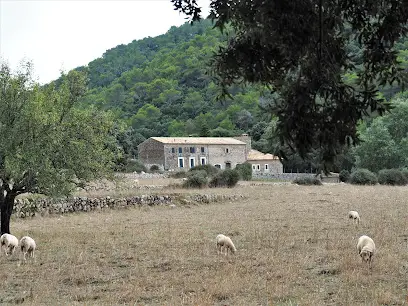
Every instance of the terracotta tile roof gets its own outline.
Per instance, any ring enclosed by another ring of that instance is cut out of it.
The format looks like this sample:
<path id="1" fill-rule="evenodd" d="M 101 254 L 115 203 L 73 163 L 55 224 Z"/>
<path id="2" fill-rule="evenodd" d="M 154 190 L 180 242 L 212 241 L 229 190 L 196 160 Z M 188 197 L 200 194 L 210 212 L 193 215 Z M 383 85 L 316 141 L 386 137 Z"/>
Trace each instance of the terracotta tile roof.
<path id="1" fill-rule="evenodd" d="M 245 142 L 233 138 L 227 137 L 151 137 L 151 139 L 153 139 L 159 142 L 166 144 L 189 144 L 194 145 L 192 144 L 201 145 L 213 144 L 216 145 L 246 145 Z"/>
<path id="2" fill-rule="evenodd" d="M 268 153 L 266 154 L 263 153 L 259 151 L 251 149 L 249 153 L 248 152 L 247 160 L 276 160 L 280 159 L 278 157 Z"/>

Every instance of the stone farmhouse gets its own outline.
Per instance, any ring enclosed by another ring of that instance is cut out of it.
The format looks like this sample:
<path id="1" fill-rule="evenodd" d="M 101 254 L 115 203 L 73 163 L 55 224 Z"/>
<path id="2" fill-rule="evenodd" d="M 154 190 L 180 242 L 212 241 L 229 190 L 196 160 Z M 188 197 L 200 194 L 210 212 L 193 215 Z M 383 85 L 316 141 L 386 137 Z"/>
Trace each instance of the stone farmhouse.
<path id="1" fill-rule="evenodd" d="M 283 166 L 281 162 L 278 157 L 271 154 L 265 154 L 256 150 L 251 149 L 247 156 L 247 162 L 252 165 L 252 172 L 261 174 L 265 173 L 274 173 L 276 174 L 283 173 Z"/>
<path id="2" fill-rule="evenodd" d="M 283 167 L 278 158 L 270 154 L 264 154 L 258 151 L 251 149 L 251 139 L 249 135 L 244 134 L 236 137 L 152 137 L 146 140 L 138 146 L 138 158 L 149 169 L 152 165 L 157 165 L 160 169 L 173 171 L 176 170 L 188 170 L 195 166 L 209 164 L 221 169 L 235 168 L 237 164 L 241 164 L 247 161 L 252 164 L 253 172 L 264 172 L 283 173 Z"/>

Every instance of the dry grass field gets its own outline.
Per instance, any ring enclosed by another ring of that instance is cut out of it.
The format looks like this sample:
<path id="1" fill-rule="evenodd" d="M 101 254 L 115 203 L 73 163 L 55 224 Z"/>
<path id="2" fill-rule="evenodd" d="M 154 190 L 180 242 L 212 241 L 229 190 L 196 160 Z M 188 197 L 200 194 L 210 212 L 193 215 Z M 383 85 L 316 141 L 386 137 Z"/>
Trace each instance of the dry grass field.
<path id="1" fill-rule="evenodd" d="M 8 258 L 0 256 L 0 304 L 51 305 L 408 305 L 408 187 L 375 186 L 359 187 L 341 184 L 308 187 L 304 186 L 267 184 L 256 186 L 246 184 L 232 189 L 181 191 L 167 188 L 157 191 L 166 194 L 181 192 L 241 194 L 247 197 L 235 202 L 171 207 L 147 207 L 87 213 L 12 221 L 12 232 L 19 237 L 26 234 L 36 239 L 38 246 L 36 262 L 19 265 L 18 255 Z M 362 233 L 373 237 L 378 249 L 371 272 L 361 261 L 356 250 L 357 239 Z M 222 232 L 232 238 L 238 250 L 235 256 L 227 257 L 216 254 L 215 236 Z M 359 210 L 362 218 L 361 226 L 357 227 L 346 217 L 349 209 Z"/>

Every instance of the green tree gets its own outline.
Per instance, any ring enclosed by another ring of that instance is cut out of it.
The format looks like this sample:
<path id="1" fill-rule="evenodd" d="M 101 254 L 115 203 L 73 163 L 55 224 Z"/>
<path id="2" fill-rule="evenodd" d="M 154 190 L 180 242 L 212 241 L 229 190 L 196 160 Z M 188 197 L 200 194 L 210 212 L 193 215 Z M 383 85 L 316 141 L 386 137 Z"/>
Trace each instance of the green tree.
<path id="1" fill-rule="evenodd" d="M 186 123 L 175 120 L 172 120 L 168 128 L 168 132 L 171 137 L 181 137 L 186 136 L 185 133 L 185 124 Z"/>
<path id="2" fill-rule="evenodd" d="M 0 104 L 3 111 L 0 114 L 0 131 L 2 138 L 0 145 L 0 193 L 1 233 L 10 233 L 10 218 L 12 213 L 15 197 L 20 194 L 28 192 L 50 195 L 67 195 L 77 186 L 97 177 L 107 174 L 112 165 L 113 153 L 109 150 L 110 144 L 115 141 L 109 136 L 113 121 L 108 114 L 92 109 L 77 108 L 78 99 L 86 92 L 85 82 L 86 78 L 82 73 L 73 71 L 63 76 L 61 84 L 57 89 L 54 83 L 42 88 L 32 80 L 32 64 L 24 63 L 21 69 L 13 73 L 7 64 L 0 63 Z"/>
<path id="3" fill-rule="evenodd" d="M 227 45 L 220 47 L 213 60 L 213 69 L 223 90 L 223 95 L 228 95 L 227 88 L 236 84 L 253 83 L 269 86 L 273 91 L 279 93 L 280 97 L 271 110 L 278 118 L 277 128 L 281 141 L 286 143 L 303 157 L 313 150 L 319 149 L 321 157 L 325 164 L 333 162 L 335 156 L 349 140 L 357 143 L 356 123 L 371 112 L 384 114 L 391 106 L 378 95 L 378 86 L 400 84 L 406 82 L 406 72 L 401 67 L 395 45 L 397 40 L 407 35 L 408 2 L 399 0 L 361 2 L 357 0 L 343 1 L 323 1 L 319 0 L 301 1 L 254 0 L 250 1 L 222 0 L 211 0 L 210 18 L 215 21 L 215 26 L 223 31 L 232 26 L 233 32 Z M 193 21 L 201 20 L 201 9 L 195 0 L 171 0 L 175 8 L 184 13 Z M 350 41 L 355 41 L 363 51 L 360 57 L 349 50 Z M 356 71 L 355 84 L 351 85 L 346 83 L 342 75 Z"/>
<path id="4" fill-rule="evenodd" d="M 360 145 L 355 148 L 356 160 L 356 165 L 360 168 L 365 168 L 377 173 L 380 169 L 387 169 L 404 167 L 408 166 L 408 99 L 396 99 L 392 101 L 395 107 L 392 112 L 382 117 L 375 118 L 370 125 L 364 124 L 359 128 L 361 137 L 363 141 Z"/>

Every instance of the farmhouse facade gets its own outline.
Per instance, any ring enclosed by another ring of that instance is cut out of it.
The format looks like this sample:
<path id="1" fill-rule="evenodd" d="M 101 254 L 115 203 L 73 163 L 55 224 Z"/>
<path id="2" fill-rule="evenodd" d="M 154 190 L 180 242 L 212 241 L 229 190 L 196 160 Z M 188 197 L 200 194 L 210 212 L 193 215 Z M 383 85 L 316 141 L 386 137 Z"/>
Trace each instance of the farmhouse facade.
<path id="1" fill-rule="evenodd" d="M 237 164 L 241 164 L 248 161 L 253 165 L 253 172 L 261 171 L 266 172 L 283 173 L 283 168 L 278 158 L 270 154 L 264 154 L 258 151 L 251 149 L 251 139 L 249 135 L 244 134 L 236 137 L 152 137 L 146 140 L 138 146 L 138 159 L 149 169 L 154 164 L 163 170 L 188 170 L 198 165 L 202 165 L 209 164 L 221 169 L 235 168 Z"/>
<path id="2" fill-rule="evenodd" d="M 245 142 L 233 138 L 211 137 L 152 137 L 138 145 L 139 160 L 144 163 L 149 169 L 152 165 L 157 165 L 164 170 L 187 170 L 198 165 L 210 164 L 221 169 L 234 168 L 238 164 L 244 163 L 246 159 L 247 146 Z"/>
<path id="3" fill-rule="evenodd" d="M 278 157 L 271 154 L 265 154 L 256 150 L 251 149 L 247 156 L 247 162 L 251 164 L 253 173 L 283 173 L 283 166 L 281 162 Z"/>

